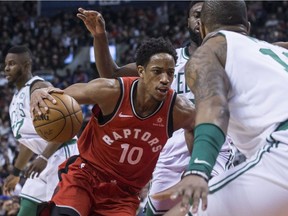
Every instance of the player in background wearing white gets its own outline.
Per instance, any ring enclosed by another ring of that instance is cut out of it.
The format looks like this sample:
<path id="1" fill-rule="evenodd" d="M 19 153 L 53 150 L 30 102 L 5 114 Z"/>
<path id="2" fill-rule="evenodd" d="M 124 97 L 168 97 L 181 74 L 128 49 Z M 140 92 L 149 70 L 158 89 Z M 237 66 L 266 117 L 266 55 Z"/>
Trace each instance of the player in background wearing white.
<path id="1" fill-rule="evenodd" d="M 282 93 L 288 91 L 288 50 L 248 36 L 250 25 L 247 19 L 247 11 L 245 1 L 237 1 L 208 1 L 204 3 L 201 16 L 201 31 L 204 41 L 188 62 L 186 68 L 188 85 L 195 95 L 196 103 L 196 122 L 194 147 L 187 175 L 179 184 L 163 193 L 157 194 L 157 198 L 168 196 L 172 194 L 182 196 L 182 202 L 164 215 L 175 216 L 185 215 L 185 211 L 180 211 L 190 206 L 191 199 L 193 203 L 190 215 L 221 216 L 288 216 L 288 114 L 287 110 L 288 100 Z M 213 165 L 226 133 L 230 134 L 236 146 L 247 158 L 245 162 L 215 177 L 209 181 L 209 192 L 207 183 L 210 175 L 211 168 L 204 164 L 200 165 L 195 163 L 195 157 Z M 203 145 L 209 150 L 210 154 L 203 154 Z M 202 177 L 194 173 L 202 173 Z"/>
<path id="2" fill-rule="evenodd" d="M 146 215 L 162 215 L 177 203 L 180 200 L 168 200 L 160 201 L 152 199 L 150 195 L 164 190 L 176 184 L 181 180 L 181 176 L 185 170 L 189 161 L 191 155 L 187 148 L 184 135 L 184 130 L 181 129 L 173 133 L 173 136 L 168 140 L 161 153 L 154 171 L 148 198 L 148 204 L 146 210 Z M 88 30 L 90 31 L 94 38 L 95 61 L 100 75 L 102 77 L 133 76 L 138 76 L 137 74 L 136 65 L 133 63 L 119 68 L 112 59 L 109 52 L 107 38 L 105 32 L 105 23 L 101 14 L 95 11 L 88 11 L 80 8 L 77 16 L 83 20 Z M 171 88 L 175 90 L 177 94 L 182 95 L 189 99 L 193 102 L 194 96 L 186 85 L 184 71 L 184 67 L 190 56 L 201 43 L 202 41 L 200 36 L 198 23 L 202 7 L 203 1 L 192 1 L 189 9 L 188 26 L 190 32 L 191 38 L 190 44 L 185 47 L 177 49 L 178 58 L 175 69 L 174 79 Z M 232 165 L 234 155 L 233 148 L 231 148 L 231 139 L 227 137 L 227 140 L 223 146 L 213 170 L 212 176 L 217 175 L 227 169 Z"/>
<path id="3" fill-rule="evenodd" d="M 34 154 L 38 155 L 25 172 L 26 181 L 20 193 L 21 201 L 21 205 L 18 216 L 32 216 L 36 215 L 37 205 L 50 199 L 58 182 L 58 165 L 71 156 L 78 154 L 77 141 L 77 136 L 68 142 L 59 144 L 55 143 L 49 143 L 41 138 L 35 131 L 30 113 L 30 93 L 41 87 L 49 86 L 49 83 L 45 82 L 42 78 L 32 75 L 32 55 L 30 50 L 24 46 L 16 46 L 9 49 L 5 59 L 5 74 L 9 84 L 13 84 L 17 87 L 10 105 L 9 111 L 12 130 L 15 137 L 20 144 L 20 150 L 15 162 L 13 171 L 5 180 L 3 188 L 3 193 L 8 194 L 14 190 L 17 183 L 19 182 L 21 173 Z"/>

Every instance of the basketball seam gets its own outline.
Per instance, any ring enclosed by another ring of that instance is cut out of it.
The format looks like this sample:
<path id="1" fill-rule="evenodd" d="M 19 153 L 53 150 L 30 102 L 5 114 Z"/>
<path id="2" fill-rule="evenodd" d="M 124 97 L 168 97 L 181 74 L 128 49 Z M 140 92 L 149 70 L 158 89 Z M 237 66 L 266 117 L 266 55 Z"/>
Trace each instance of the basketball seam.
<path id="1" fill-rule="evenodd" d="M 65 113 L 68 113 L 68 115 L 64 115 L 64 112 L 60 110 L 62 109 L 53 108 L 49 108 L 49 109 L 58 111 L 62 116 L 59 118 L 53 119 L 53 122 L 56 122 L 61 120 L 64 119 L 64 127 L 62 127 L 60 131 L 56 135 L 51 138 L 50 139 L 45 137 L 47 141 L 52 141 L 56 139 L 65 130 L 65 127 L 68 122 L 68 118 L 69 118 L 71 122 L 70 126 L 71 128 L 69 136 L 70 137 L 69 139 L 73 138 L 74 130 L 79 127 L 77 127 L 72 123 L 74 122 L 80 124 L 82 124 L 82 121 L 79 120 L 78 115 L 80 112 L 82 115 L 82 110 L 80 106 L 80 109 L 76 111 L 75 106 L 74 108 L 75 103 L 74 98 L 68 95 L 70 100 L 71 105 L 71 110 L 73 113 L 70 112 L 70 107 L 67 106 L 59 96 L 58 96 L 56 92 L 53 96 L 54 97 L 57 99 L 58 99 L 57 102 L 62 104 L 63 108 L 67 109 Z M 41 130 L 41 127 L 51 124 L 48 122 L 43 124 L 42 124 L 34 128 L 39 130 Z M 72 116 L 73 114 L 73 118 Z"/>
<path id="2" fill-rule="evenodd" d="M 74 102 L 75 99 L 72 98 L 72 105 L 73 113 L 75 116 L 75 117 L 79 124 L 80 123 L 81 125 L 81 121 L 78 119 L 77 115 L 74 114 L 76 114 L 80 111 L 81 111 L 81 106 L 79 111 L 75 112 L 74 105 L 75 100 Z"/>
<path id="3" fill-rule="evenodd" d="M 64 106 L 70 115 L 66 116 L 65 115 L 65 120 L 66 122 L 66 117 L 70 117 L 71 122 L 72 122 L 72 117 L 71 116 L 75 113 L 71 114 L 69 111 L 69 108 L 67 107 L 65 103 L 63 103 L 63 102 L 60 97 L 59 98 L 56 94 L 56 96 L 61 102 Z M 75 125 L 71 124 L 72 128 L 72 130 L 70 132 L 70 136 L 72 139 L 72 137 L 74 130 L 74 126 Z M 71 100 L 72 98 L 73 97 L 69 96 L 70 102 L 72 101 L 72 107 L 74 113 L 73 104 L 73 100 Z"/>

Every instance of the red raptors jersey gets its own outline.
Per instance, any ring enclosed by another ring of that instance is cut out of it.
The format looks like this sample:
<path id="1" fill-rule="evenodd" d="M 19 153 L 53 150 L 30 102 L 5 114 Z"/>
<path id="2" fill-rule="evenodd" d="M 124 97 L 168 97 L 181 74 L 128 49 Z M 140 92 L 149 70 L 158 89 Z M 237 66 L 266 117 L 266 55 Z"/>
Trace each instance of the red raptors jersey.
<path id="1" fill-rule="evenodd" d="M 90 120 L 78 141 L 79 149 L 81 157 L 91 163 L 95 168 L 113 176 L 117 180 L 125 184 L 128 184 L 137 188 L 141 188 L 145 186 L 150 179 L 161 150 L 170 136 L 171 138 L 173 127 L 172 112 L 176 94 L 173 90 L 169 90 L 166 100 L 162 102 L 154 113 L 144 118 L 137 115 L 133 103 L 133 93 L 137 88 L 138 78 L 126 77 L 124 78 L 118 78 L 121 89 L 121 95 L 115 109 L 111 115 L 104 117 L 103 116 L 97 105 L 93 108 L 93 115 Z M 98 112 L 94 109 L 98 107 Z"/>

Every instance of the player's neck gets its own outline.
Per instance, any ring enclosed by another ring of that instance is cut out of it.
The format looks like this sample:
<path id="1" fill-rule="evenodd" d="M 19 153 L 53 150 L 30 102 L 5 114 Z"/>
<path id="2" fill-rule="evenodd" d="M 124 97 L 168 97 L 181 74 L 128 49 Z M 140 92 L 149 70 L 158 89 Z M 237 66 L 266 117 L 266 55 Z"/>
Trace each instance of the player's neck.
<path id="1" fill-rule="evenodd" d="M 198 47 L 198 45 L 193 41 L 191 41 L 188 48 L 189 54 L 189 56 L 193 55 L 193 54 Z"/>
<path id="2" fill-rule="evenodd" d="M 146 117 L 150 115 L 155 112 L 158 108 L 160 106 L 161 102 L 158 102 L 154 99 L 148 94 L 145 94 L 145 90 L 141 89 L 142 87 L 140 82 L 138 82 L 137 89 L 138 90 L 134 89 L 133 92 L 133 105 L 135 110 L 138 115 L 142 117 Z"/>
<path id="3" fill-rule="evenodd" d="M 19 77 L 19 78 L 15 85 L 18 91 L 25 86 L 26 83 L 33 77 L 32 74 L 27 75 L 24 79 L 23 77 Z"/>

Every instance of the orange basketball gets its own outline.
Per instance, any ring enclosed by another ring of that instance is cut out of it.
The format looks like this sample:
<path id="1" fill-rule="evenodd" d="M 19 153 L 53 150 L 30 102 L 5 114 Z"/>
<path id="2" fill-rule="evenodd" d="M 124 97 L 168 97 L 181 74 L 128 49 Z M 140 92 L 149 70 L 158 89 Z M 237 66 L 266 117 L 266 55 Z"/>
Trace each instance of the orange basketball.
<path id="1" fill-rule="evenodd" d="M 47 141 L 52 142 L 62 143 L 67 141 L 73 138 L 79 131 L 82 125 L 83 120 L 82 111 L 80 106 L 75 99 L 66 94 L 53 93 L 51 94 L 58 103 L 54 104 L 47 99 L 43 99 L 47 105 L 49 109 L 46 114 L 38 115 L 34 116 L 33 124 L 35 129 L 39 136 Z"/>

